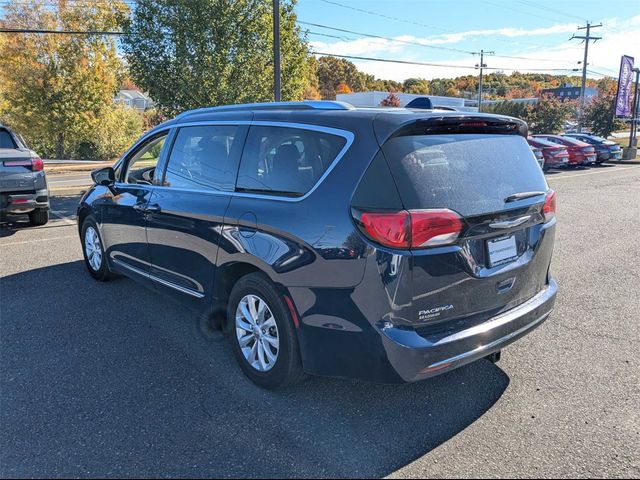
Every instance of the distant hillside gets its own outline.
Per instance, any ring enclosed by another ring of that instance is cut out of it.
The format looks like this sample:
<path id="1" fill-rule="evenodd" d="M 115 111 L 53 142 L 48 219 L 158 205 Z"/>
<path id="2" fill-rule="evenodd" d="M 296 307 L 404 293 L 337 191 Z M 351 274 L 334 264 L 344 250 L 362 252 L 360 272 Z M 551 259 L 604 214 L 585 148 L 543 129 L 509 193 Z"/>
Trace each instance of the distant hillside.
<path id="1" fill-rule="evenodd" d="M 359 71 L 353 63 L 347 60 L 329 56 L 310 60 L 309 68 L 311 77 L 315 76 L 312 83 L 317 79 L 317 93 L 319 98 L 334 99 L 336 92 L 341 93 L 373 90 L 472 98 L 477 94 L 478 75 L 467 75 L 454 78 L 433 79 L 411 78 L 401 82 L 374 78 L 373 76 Z M 500 100 L 518 98 L 537 97 L 542 89 L 558 87 L 565 84 L 580 85 L 580 75 L 555 75 L 539 73 L 523 73 L 515 72 L 509 75 L 499 72 L 485 74 L 483 82 L 484 98 Z M 607 77 L 599 80 L 587 79 L 587 86 L 610 92 L 616 88 L 616 80 Z"/>

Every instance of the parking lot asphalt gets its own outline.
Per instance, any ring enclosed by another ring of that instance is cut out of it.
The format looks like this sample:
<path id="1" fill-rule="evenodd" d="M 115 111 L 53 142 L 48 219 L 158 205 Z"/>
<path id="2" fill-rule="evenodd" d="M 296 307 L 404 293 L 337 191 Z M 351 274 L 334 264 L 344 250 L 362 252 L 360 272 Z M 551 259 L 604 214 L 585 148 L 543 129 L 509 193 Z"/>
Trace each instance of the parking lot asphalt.
<path id="1" fill-rule="evenodd" d="M 391 386 L 313 377 L 298 386 L 276 393 L 260 390 L 243 377 L 223 336 L 203 333 L 196 319 L 181 307 L 125 278 L 98 284 L 85 272 L 73 217 L 79 195 L 53 197 L 51 223 L 32 229 L 23 221 L 0 224 L 0 476 L 5 477 L 399 477 L 639 477 L 640 471 L 640 165 L 617 165 L 547 175 L 550 184 L 558 193 L 558 226 L 552 272 L 561 286 L 555 312 L 544 325 L 503 352 L 502 361 L 495 365 L 484 360 L 418 384 Z"/>

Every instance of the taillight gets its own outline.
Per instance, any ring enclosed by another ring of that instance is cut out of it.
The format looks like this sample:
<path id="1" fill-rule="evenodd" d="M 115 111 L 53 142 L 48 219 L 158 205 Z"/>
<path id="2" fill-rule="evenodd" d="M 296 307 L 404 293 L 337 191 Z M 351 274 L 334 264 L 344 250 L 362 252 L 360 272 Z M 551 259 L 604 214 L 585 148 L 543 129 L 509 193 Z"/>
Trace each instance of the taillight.
<path id="1" fill-rule="evenodd" d="M 383 245 L 395 248 L 410 248 L 410 221 L 409 212 L 405 211 L 391 213 L 381 213 L 365 212 L 361 214 L 360 221 L 365 232 L 371 239 Z"/>
<path id="2" fill-rule="evenodd" d="M 44 165 L 42 159 L 38 157 L 32 157 L 31 160 L 32 170 L 35 171 L 41 171 L 44 169 Z"/>
<path id="3" fill-rule="evenodd" d="M 459 236 L 463 227 L 462 220 L 459 215 L 449 209 L 429 209 L 427 210 L 405 210 L 391 213 L 373 212 L 364 212 L 359 215 L 359 223 L 362 230 L 373 240 L 388 247 L 401 249 L 416 248 L 425 248 L 452 244 Z"/>
<path id="4" fill-rule="evenodd" d="M 546 194 L 545 202 L 543 208 L 543 212 L 545 223 L 555 218 L 556 208 L 556 191 L 551 190 Z"/>
<path id="5" fill-rule="evenodd" d="M 411 218 L 411 244 L 413 248 L 428 247 L 446 245 L 455 241 L 459 236 L 463 226 L 462 221 L 459 215 L 452 211 L 447 209 L 440 209 L 438 210 L 414 210 L 410 212 Z"/>

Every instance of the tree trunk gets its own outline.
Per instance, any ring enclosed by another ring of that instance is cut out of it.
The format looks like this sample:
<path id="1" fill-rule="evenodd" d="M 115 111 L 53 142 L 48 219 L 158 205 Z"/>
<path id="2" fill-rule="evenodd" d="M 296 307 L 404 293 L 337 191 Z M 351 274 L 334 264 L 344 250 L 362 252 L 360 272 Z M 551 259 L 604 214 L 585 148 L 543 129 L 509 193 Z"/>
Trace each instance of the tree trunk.
<path id="1" fill-rule="evenodd" d="M 57 159 L 64 159 L 65 154 L 64 143 L 64 132 L 60 132 L 58 135 L 56 147 L 56 155 Z"/>

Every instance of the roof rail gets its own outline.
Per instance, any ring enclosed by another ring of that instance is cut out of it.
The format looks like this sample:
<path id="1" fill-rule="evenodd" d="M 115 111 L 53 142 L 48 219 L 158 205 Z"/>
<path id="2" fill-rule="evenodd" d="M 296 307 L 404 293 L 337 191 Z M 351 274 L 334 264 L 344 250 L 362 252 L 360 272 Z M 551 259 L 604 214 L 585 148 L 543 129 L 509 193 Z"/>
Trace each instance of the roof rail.
<path id="1" fill-rule="evenodd" d="M 176 119 L 197 113 L 205 113 L 209 112 L 214 113 L 232 111 L 257 110 L 349 110 L 355 109 L 351 104 L 345 102 L 333 101 L 302 101 L 300 102 L 276 102 L 254 103 L 209 107 L 186 111 L 178 115 Z"/>

